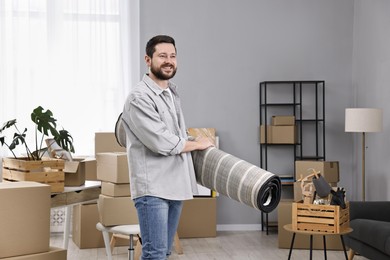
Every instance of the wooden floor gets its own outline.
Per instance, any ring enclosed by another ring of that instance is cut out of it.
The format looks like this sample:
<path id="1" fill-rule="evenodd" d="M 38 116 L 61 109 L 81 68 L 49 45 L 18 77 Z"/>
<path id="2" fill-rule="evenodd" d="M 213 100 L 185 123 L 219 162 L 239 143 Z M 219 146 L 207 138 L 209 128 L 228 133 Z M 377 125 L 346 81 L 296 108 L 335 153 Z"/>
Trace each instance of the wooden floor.
<path id="1" fill-rule="evenodd" d="M 279 249 L 277 233 L 271 232 L 267 236 L 265 232 L 257 231 L 222 231 L 218 233 L 216 238 L 179 239 L 183 248 L 184 254 L 179 255 L 173 250 L 170 260 L 185 260 L 189 259 L 194 260 L 225 260 L 229 259 L 240 260 L 259 260 L 288 259 L 289 249 Z M 79 249 L 70 238 L 68 252 L 68 260 L 106 259 L 104 248 L 94 249 Z M 128 259 L 127 252 L 127 247 L 115 247 L 113 254 L 113 260 L 124 260 Z M 309 250 L 302 250 L 294 249 L 292 253 L 291 259 L 309 259 Z M 62 233 L 52 233 L 50 242 L 51 246 L 62 247 Z M 328 251 L 327 256 L 329 260 L 334 260 L 345 259 L 342 251 Z M 323 250 L 313 250 L 313 259 L 324 259 Z M 359 256 L 355 256 L 354 260 L 363 260 L 367 258 Z"/>

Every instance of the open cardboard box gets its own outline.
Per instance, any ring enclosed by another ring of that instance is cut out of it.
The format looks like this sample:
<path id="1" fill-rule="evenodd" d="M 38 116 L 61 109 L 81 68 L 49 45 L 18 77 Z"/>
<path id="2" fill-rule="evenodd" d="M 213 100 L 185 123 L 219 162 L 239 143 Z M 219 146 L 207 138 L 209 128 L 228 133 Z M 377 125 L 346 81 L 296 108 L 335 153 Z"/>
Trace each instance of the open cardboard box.
<path id="1" fill-rule="evenodd" d="M 310 169 L 313 169 L 321 174 L 322 177 L 329 183 L 336 183 L 340 181 L 339 172 L 339 162 L 337 161 L 318 161 L 302 160 L 299 160 L 295 161 L 295 175 L 296 179 L 300 179 L 299 178 L 308 176 L 313 171 Z"/>
<path id="2" fill-rule="evenodd" d="M 94 158 L 84 157 L 80 157 L 78 158 L 74 158 L 73 161 L 66 161 L 64 170 L 65 174 L 65 186 L 80 186 L 85 184 L 86 176 L 89 175 L 96 175 L 96 161 Z"/>

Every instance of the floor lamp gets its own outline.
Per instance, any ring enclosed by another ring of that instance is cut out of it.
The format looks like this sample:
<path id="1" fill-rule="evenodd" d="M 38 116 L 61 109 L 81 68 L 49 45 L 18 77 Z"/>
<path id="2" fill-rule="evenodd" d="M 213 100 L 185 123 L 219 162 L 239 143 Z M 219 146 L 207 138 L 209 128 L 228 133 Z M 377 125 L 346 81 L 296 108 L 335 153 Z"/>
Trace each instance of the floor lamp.
<path id="1" fill-rule="evenodd" d="M 382 131 L 382 110 L 374 108 L 347 108 L 345 111 L 345 132 L 357 132 L 362 133 L 362 200 L 365 201 L 365 133 L 370 132 L 378 132 Z"/>

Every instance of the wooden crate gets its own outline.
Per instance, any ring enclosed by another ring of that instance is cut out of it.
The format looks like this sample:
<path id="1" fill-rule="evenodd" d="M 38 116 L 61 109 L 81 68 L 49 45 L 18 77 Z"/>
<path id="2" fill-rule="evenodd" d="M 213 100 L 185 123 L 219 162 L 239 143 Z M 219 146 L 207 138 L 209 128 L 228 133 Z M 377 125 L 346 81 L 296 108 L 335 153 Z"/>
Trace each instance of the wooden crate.
<path id="1" fill-rule="evenodd" d="M 346 203 L 346 207 L 347 208 L 343 209 L 339 206 L 335 205 L 324 205 L 304 204 L 300 202 L 292 204 L 292 228 L 298 230 L 303 230 L 319 232 L 338 233 L 344 229 L 349 227 L 349 202 Z"/>
<path id="2" fill-rule="evenodd" d="M 31 161 L 24 158 L 19 159 L 9 158 L 3 158 L 3 179 L 10 181 L 33 181 L 42 183 L 47 184 L 51 186 L 51 192 L 64 192 L 64 182 L 65 176 L 64 171 L 64 160 L 48 158 L 44 158 L 40 161 Z"/>

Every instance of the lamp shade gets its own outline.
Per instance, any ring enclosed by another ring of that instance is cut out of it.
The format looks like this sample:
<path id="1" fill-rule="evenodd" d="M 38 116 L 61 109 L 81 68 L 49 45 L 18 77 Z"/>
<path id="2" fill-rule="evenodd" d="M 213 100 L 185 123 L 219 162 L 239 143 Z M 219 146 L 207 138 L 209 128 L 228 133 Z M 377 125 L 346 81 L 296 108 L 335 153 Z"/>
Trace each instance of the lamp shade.
<path id="1" fill-rule="evenodd" d="M 382 110 L 375 108 L 347 108 L 345 111 L 345 132 L 378 132 L 382 131 L 383 124 L 382 119 Z"/>

